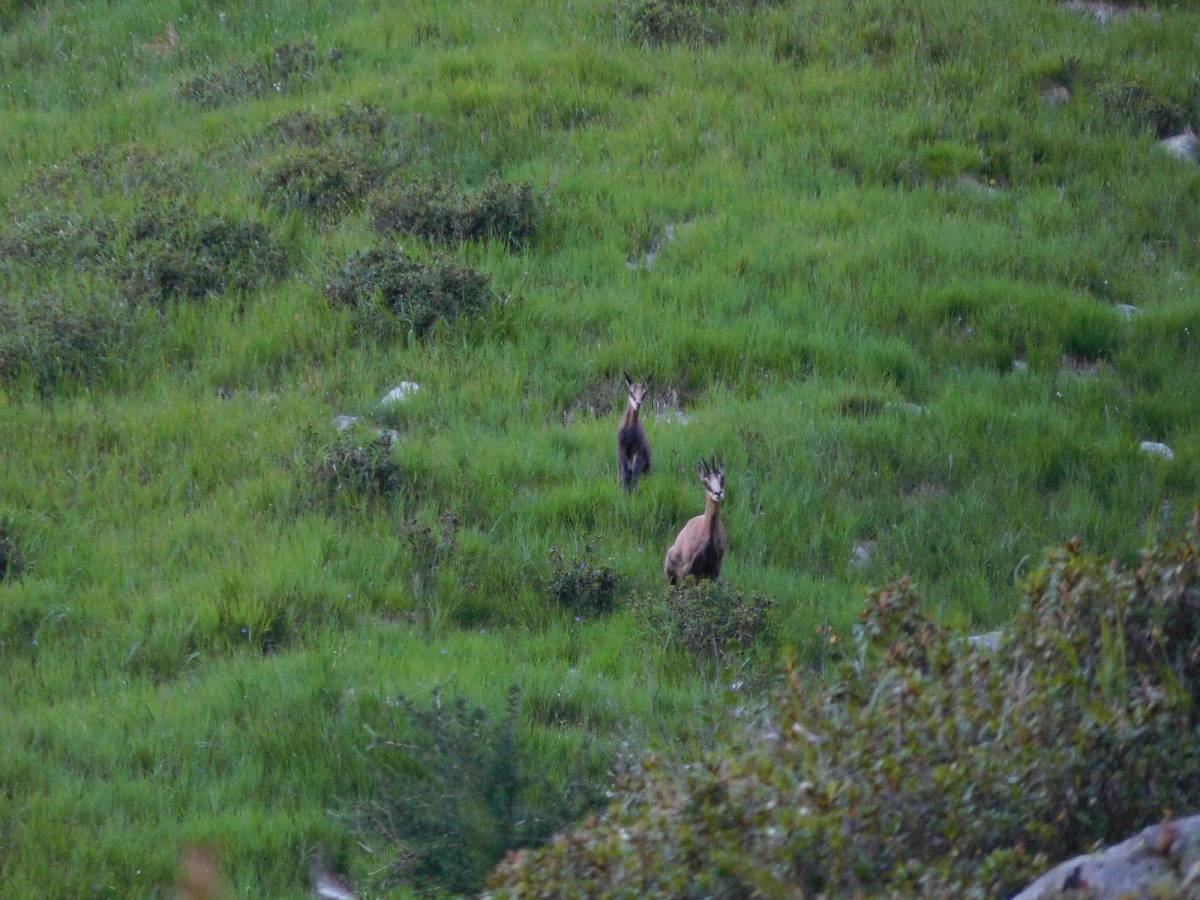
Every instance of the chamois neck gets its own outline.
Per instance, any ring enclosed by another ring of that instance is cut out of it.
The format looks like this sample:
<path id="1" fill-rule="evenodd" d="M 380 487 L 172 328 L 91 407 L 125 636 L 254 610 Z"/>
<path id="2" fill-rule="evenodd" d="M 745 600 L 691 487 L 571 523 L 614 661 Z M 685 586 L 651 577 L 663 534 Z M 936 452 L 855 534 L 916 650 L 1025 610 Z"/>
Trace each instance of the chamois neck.
<path id="1" fill-rule="evenodd" d="M 637 424 L 639 412 L 637 407 L 634 404 L 631 398 L 627 405 L 624 417 L 625 424 L 630 425 Z"/>
<path id="2" fill-rule="evenodd" d="M 721 504 L 713 500 L 712 497 L 706 494 L 706 500 L 705 521 L 711 525 L 719 520 Z"/>

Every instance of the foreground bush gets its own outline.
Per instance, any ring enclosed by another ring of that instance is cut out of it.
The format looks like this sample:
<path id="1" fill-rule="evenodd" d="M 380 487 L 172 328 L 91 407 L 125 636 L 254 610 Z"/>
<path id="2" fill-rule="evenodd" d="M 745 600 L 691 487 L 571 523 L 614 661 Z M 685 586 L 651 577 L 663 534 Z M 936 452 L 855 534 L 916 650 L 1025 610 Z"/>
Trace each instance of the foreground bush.
<path id="1" fill-rule="evenodd" d="M 258 98 L 274 93 L 291 92 L 312 79 L 319 68 L 340 60 L 340 52 L 335 50 L 322 55 L 310 41 L 299 43 L 284 43 L 276 47 L 262 59 L 250 64 L 206 73 L 189 80 L 180 89 L 182 99 L 203 107 L 214 107 L 248 98 Z"/>
<path id="2" fill-rule="evenodd" d="M 599 801 L 598 770 L 581 758 L 574 776 L 553 784 L 518 731 L 519 697 L 511 693 L 507 715 L 499 719 L 459 698 L 450 701 L 437 694 L 427 706 L 401 698 L 384 709 L 372 728 L 372 742 L 368 752 L 374 774 L 375 798 L 358 812 L 358 832 L 367 839 L 385 841 L 384 886 L 403 885 L 459 893 L 477 890 L 492 867 L 511 848 L 542 841 L 563 825 L 583 814 Z"/>
<path id="3" fill-rule="evenodd" d="M 442 260 L 426 263 L 411 259 L 398 250 L 369 250 L 356 253 L 330 277 L 325 290 L 327 298 L 334 303 L 350 307 L 372 328 L 385 333 L 397 329 L 422 337 L 440 321 L 451 321 L 459 317 L 481 314 L 497 302 L 488 276 L 469 267 Z"/>
<path id="4" fill-rule="evenodd" d="M 724 582 L 688 578 L 669 588 L 665 596 L 654 593 L 641 595 L 633 601 L 634 613 L 643 632 L 651 642 L 661 642 L 663 646 L 680 649 L 697 658 L 717 659 L 735 651 L 746 651 L 767 631 L 770 600 L 758 595 L 746 595 Z"/>
<path id="5" fill-rule="evenodd" d="M 1055 553 L 1026 586 L 1026 601 L 1008 636 L 994 651 L 955 639 L 922 612 L 920 599 L 905 580 L 870 597 L 857 632 L 857 650 L 821 690 L 791 671 L 768 714 L 689 766 L 650 758 L 624 779 L 609 811 L 540 851 L 515 854 L 500 867 L 491 884 L 497 895 L 550 897 L 562 895 L 742 897 L 793 885 L 805 895 L 1007 897 L 1053 861 L 1159 821 L 1166 811 L 1190 811 L 1200 797 L 1200 517 L 1185 541 L 1151 550 L 1133 570 L 1082 554 L 1074 543 Z"/>
<path id="6" fill-rule="evenodd" d="M 586 617 L 608 613 L 612 610 L 621 582 L 620 577 L 612 567 L 594 559 L 595 551 L 590 545 L 585 554 L 577 558 L 568 560 L 557 547 L 550 549 L 551 572 L 548 587 L 549 593 L 559 606 L 577 616 Z"/>
<path id="7" fill-rule="evenodd" d="M 346 432 L 329 444 L 312 451 L 313 438 L 310 434 L 305 442 L 309 447 L 310 460 L 304 486 L 307 492 L 320 502 L 336 503 L 340 497 L 367 498 L 386 497 L 402 489 L 405 484 L 402 469 L 392 456 L 393 440 L 385 433 L 368 440 L 357 439 L 354 432 Z"/>

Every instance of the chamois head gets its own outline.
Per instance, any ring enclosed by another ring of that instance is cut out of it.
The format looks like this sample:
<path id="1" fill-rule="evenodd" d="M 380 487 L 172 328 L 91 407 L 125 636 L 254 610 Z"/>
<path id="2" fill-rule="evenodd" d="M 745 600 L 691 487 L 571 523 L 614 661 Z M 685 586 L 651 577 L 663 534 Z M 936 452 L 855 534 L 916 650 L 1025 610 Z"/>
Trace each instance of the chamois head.
<path id="1" fill-rule="evenodd" d="M 707 494 L 714 502 L 719 504 L 723 501 L 725 492 L 725 478 L 723 462 L 719 464 L 713 459 L 706 461 L 702 458 L 698 465 L 698 472 Z"/>
<path id="2" fill-rule="evenodd" d="M 629 401 L 635 411 L 639 410 L 648 392 L 648 386 L 649 382 L 635 382 L 627 372 L 623 372 L 626 381 L 628 391 Z"/>

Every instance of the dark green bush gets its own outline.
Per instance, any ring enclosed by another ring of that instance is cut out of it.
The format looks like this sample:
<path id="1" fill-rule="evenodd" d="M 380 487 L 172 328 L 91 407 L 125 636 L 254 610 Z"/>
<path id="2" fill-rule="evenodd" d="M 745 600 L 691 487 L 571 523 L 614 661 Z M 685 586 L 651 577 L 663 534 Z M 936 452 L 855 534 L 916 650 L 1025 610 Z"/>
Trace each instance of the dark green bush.
<path id="1" fill-rule="evenodd" d="M 359 811 L 359 831 L 368 841 L 382 837 L 392 849 L 383 881 L 385 888 L 400 883 L 435 892 L 468 893 L 479 889 L 491 868 L 510 848 L 537 843 L 600 802 L 598 766 L 581 758 L 574 776 L 561 785 L 552 783 L 518 731 L 519 696 L 511 691 L 507 715 L 499 719 L 459 698 L 450 701 L 437 694 L 427 706 L 402 698 L 382 710 L 380 720 L 371 727 L 372 741 L 367 753 L 374 772 L 375 798 Z"/>
<path id="2" fill-rule="evenodd" d="M 393 440 L 385 434 L 368 441 L 358 440 L 353 432 L 345 432 L 331 443 L 319 449 L 310 465 L 307 481 L 316 491 L 321 499 L 332 502 L 343 496 L 362 497 L 384 497 L 400 491 L 406 485 L 402 469 L 392 455 Z"/>
<path id="3" fill-rule="evenodd" d="M 633 608 L 640 627 L 650 640 L 660 642 L 667 647 L 679 648 L 698 658 L 717 659 L 737 651 L 746 651 L 768 631 L 768 611 L 772 604 L 768 598 L 758 595 L 745 595 L 722 581 L 689 579 L 672 586 L 663 596 L 655 593 L 641 595 L 634 600 Z"/>
<path id="4" fill-rule="evenodd" d="M 612 610 L 621 582 L 620 577 L 612 567 L 601 562 L 594 561 L 595 549 L 590 546 L 583 556 L 568 561 L 557 546 L 550 550 L 551 572 L 548 587 L 549 594 L 559 605 L 576 616 L 587 617 L 606 613 Z"/>
<path id="5" fill-rule="evenodd" d="M 1056 552 L 1026 586 L 1026 603 L 998 648 L 975 647 L 930 621 L 907 580 L 878 592 L 868 600 L 857 634 L 857 648 L 822 688 L 791 670 L 775 701 L 756 723 L 737 727 L 709 754 L 686 766 L 649 757 L 623 780 L 607 813 L 538 852 L 511 856 L 492 880 L 496 895 L 537 897 L 561 895 L 744 897 L 791 884 L 805 896 L 1008 897 L 1053 860 L 1069 857 L 1099 842 L 1113 842 L 1173 811 L 1192 810 L 1200 788 L 1200 517 L 1186 540 L 1149 551 L 1135 569 L 1081 554 L 1075 542 Z"/>
<path id="6" fill-rule="evenodd" d="M 211 71 L 189 80 L 180 88 L 183 100 L 205 107 L 214 107 L 247 98 L 262 97 L 272 93 L 287 93 L 310 81 L 319 69 L 338 60 L 341 53 L 334 49 L 322 55 L 310 40 L 302 43 L 285 43 L 276 47 L 263 59 L 245 66 L 235 66 L 219 71 Z"/>
<path id="7" fill-rule="evenodd" d="M 369 103 L 346 103 L 335 112 L 296 111 L 274 120 L 267 128 L 267 133 L 273 138 L 310 147 L 314 147 L 336 139 L 346 139 L 360 142 L 369 142 L 379 139 L 388 127 L 389 117 L 383 110 Z"/>
<path id="8" fill-rule="evenodd" d="M 5 518 L 0 518 L 0 581 L 5 581 L 20 574 L 23 569 L 23 560 L 10 523 Z"/>
<path id="9" fill-rule="evenodd" d="M 265 202 L 283 209 L 293 209 L 317 216 L 327 217 L 351 211 L 378 184 L 385 172 L 384 164 L 359 148 L 335 145 L 300 149 L 275 160 L 259 178 Z"/>
<path id="10" fill-rule="evenodd" d="M 382 193 L 372 204 L 372 222 L 383 233 L 407 233 L 433 241 L 447 243 L 491 239 L 500 240 L 514 247 L 523 246 L 536 230 L 538 212 L 535 194 L 530 184 L 493 181 L 480 191 L 473 194 L 458 192 L 438 183 L 414 181 L 396 184 Z"/>
<path id="11" fill-rule="evenodd" d="M 1158 138 L 1164 138 L 1180 133 L 1189 126 L 1188 111 L 1183 105 L 1139 83 L 1131 82 L 1103 86 L 1100 90 L 1100 97 L 1111 126 L 1128 128 L 1137 131 L 1148 129 Z"/>
<path id="12" fill-rule="evenodd" d="M 135 223 L 132 248 L 124 262 L 123 277 L 135 296 L 160 302 L 175 298 L 195 299 L 232 290 L 248 290 L 263 282 L 281 277 L 286 269 L 287 254 L 261 223 L 236 221 L 217 214 L 208 214 L 195 221 L 184 218 L 178 210 L 144 215 Z"/>
<path id="13" fill-rule="evenodd" d="M 673 43 L 711 43 L 719 40 L 720 34 L 710 21 L 712 17 L 706 14 L 706 8 L 712 5 L 701 0 L 624 0 L 617 5 L 617 14 L 627 38 L 635 43 L 651 46 L 660 46 Z"/>
<path id="14" fill-rule="evenodd" d="M 0 264 L 4 263 L 42 268 L 68 265 L 89 268 L 110 262 L 110 237 L 116 228 L 113 222 L 100 218 L 89 218 L 57 212 L 39 211 L 17 219 L 0 235 Z"/>
<path id="15" fill-rule="evenodd" d="M 368 326 L 384 334 L 397 329 L 422 337 L 440 321 L 451 321 L 459 317 L 483 314 L 496 303 L 489 276 L 448 260 L 435 260 L 429 264 L 411 259 L 398 250 L 373 249 L 356 253 L 326 281 L 326 297 L 333 303 L 347 306 L 356 311 Z"/>
<path id="16" fill-rule="evenodd" d="M 12 382 L 26 380 L 41 392 L 46 393 L 65 380 L 87 381 L 99 376 L 118 362 L 129 345 L 134 323 L 131 312 L 126 304 L 109 298 L 92 296 L 69 301 L 56 294 L 44 294 L 18 302 L 0 296 L 0 381 Z"/>

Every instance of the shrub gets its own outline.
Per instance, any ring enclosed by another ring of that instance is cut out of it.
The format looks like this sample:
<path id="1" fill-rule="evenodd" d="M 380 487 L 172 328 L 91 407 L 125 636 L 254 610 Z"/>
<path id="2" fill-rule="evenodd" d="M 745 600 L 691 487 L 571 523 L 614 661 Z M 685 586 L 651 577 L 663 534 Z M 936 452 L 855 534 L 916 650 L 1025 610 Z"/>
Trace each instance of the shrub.
<path id="1" fill-rule="evenodd" d="M 372 222 L 383 233 L 407 233 L 433 241 L 447 243 L 489 239 L 501 240 L 513 247 L 523 246 L 535 232 L 537 220 L 537 202 L 530 184 L 493 181 L 476 194 L 459 193 L 437 183 L 415 181 L 395 185 L 372 203 Z"/>
<path id="2" fill-rule="evenodd" d="M 653 640 L 660 641 L 664 646 L 681 648 L 695 657 L 717 659 L 736 651 L 747 651 L 767 630 L 770 599 L 757 595 L 746 595 L 719 581 L 688 578 L 671 587 L 664 596 L 645 594 L 635 599 L 634 612 L 643 631 Z"/>
<path id="3" fill-rule="evenodd" d="M 685 43 L 698 44 L 706 42 L 717 42 L 720 33 L 708 22 L 704 12 L 705 3 L 694 0 L 625 0 L 617 5 L 617 14 L 627 38 L 635 43 L 651 46 L 660 46 L 672 43 Z"/>
<path id="4" fill-rule="evenodd" d="M 405 485 L 402 469 L 392 457 L 393 440 L 384 433 L 369 441 L 356 440 L 353 433 L 348 432 L 338 436 L 336 440 L 320 449 L 310 467 L 308 482 L 324 500 L 333 501 L 342 496 L 367 497 L 381 497 L 390 495 L 402 489 Z"/>
<path id="5" fill-rule="evenodd" d="M 1148 128 L 1158 138 L 1165 138 L 1183 131 L 1188 127 L 1188 113 L 1181 105 L 1136 82 L 1103 86 L 1100 90 L 1100 97 L 1110 124 L 1116 127 L 1126 127 L 1138 131 Z"/>
<path id="6" fill-rule="evenodd" d="M 25 378 L 41 392 L 47 392 L 65 380 L 85 381 L 98 377 L 116 363 L 128 345 L 133 328 L 128 306 L 110 298 L 90 296 L 71 302 L 56 294 L 45 294 L 18 302 L 0 296 L 0 381 L 17 381 Z"/>
<path id="7" fill-rule="evenodd" d="M 69 265 L 77 267 L 92 267 L 106 262 L 110 255 L 108 236 L 113 233 L 115 226 L 111 221 L 101 218 L 91 219 L 54 212 L 36 212 L 17 220 L 0 236 L 0 261 L 37 267 Z"/>
<path id="8" fill-rule="evenodd" d="M 0 582 L 7 580 L 20 574 L 23 569 L 23 559 L 12 531 L 12 525 L 5 519 L 0 517 Z"/>
<path id="9" fill-rule="evenodd" d="M 563 785 L 552 784 L 517 732 L 519 696 L 511 691 L 506 715 L 499 719 L 459 698 L 447 701 L 439 694 L 425 707 L 402 697 L 387 707 L 373 728 L 368 757 L 374 773 L 375 799 L 360 810 L 358 828 L 365 838 L 382 837 L 392 848 L 384 884 L 406 883 L 426 889 L 465 893 L 478 890 L 491 867 L 512 847 L 544 841 L 553 831 L 595 806 L 599 799 L 596 774 L 582 760 L 573 778 Z"/>
<path id="10" fill-rule="evenodd" d="M 593 616 L 611 612 L 621 581 L 615 570 L 603 563 L 593 561 L 594 549 L 590 545 L 585 555 L 569 561 L 565 559 L 560 549 L 556 547 L 550 550 L 551 572 L 548 588 L 549 593 L 558 604 L 576 616 Z"/>
<path id="11" fill-rule="evenodd" d="M 318 52 L 311 41 L 300 43 L 284 43 L 273 49 L 267 57 L 254 63 L 206 73 L 189 80 L 181 88 L 181 95 L 184 100 L 206 107 L 214 107 L 251 97 L 262 97 L 272 93 L 290 92 L 311 79 L 322 66 L 336 62 L 340 57 L 340 51 L 332 50 L 325 54 Z"/>
<path id="12" fill-rule="evenodd" d="M 143 217 L 135 226 L 133 236 L 135 243 L 125 262 L 123 277 L 135 295 L 161 302 L 177 297 L 195 299 L 232 290 L 247 290 L 263 282 L 281 277 L 286 268 L 286 254 L 261 223 L 235 221 L 217 214 L 209 214 L 192 223 L 168 212 Z"/>
<path id="13" fill-rule="evenodd" d="M 370 326 L 386 333 L 396 327 L 420 337 L 426 335 L 438 321 L 451 321 L 461 316 L 479 315 L 496 303 L 489 276 L 466 266 L 443 260 L 435 260 L 429 264 L 410 259 L 398 250 L 373 250 L 356 252 L 327 282 L 325 292 L 331 302 L 353 308 Z"/>
<path id="14" fill-rule="evenodd" d="M 334 139 L 348 139 L 361 142 L 375 141 L 382 136 L 388 125 L 389 117 L 383 110 L 369 103 L 346 103 L 333 113 L 319 113 L 307 110 L 294 111 L 271 122 L 267 129 L 269 135 L 287 142 L 314 147 Z"/>
<path id="15" fill-rule="evenodd" d="M 316 148 L 305 148 L 285 155 L 267 168 L 259 179 L 266 203 L 285 209 L 294 209 L 317 216 L 328 216 L 344 213 L 354 208 L 364 196 L 378 184 L 385 171 L 384 165 L 360 149 L 341 146 L 329 146 Z"/>
<path id="16" fill-rule="evenodd" d="M 806 895 L 978 897 L 1009 896 L 1047 864 L 1161 819 L 1165 811 L 1190 809 L 1200 791 L 1200 534 L 1200 517 L 1186 540 L 1149 551 L 1133 570 L 1082 554 L 1075 542 L 1056 552 L 1026 586 L 1026 601 L 1007 636 L 993 649 L 957 640 L 923 614 L 921 600 L 905 580 L 870 597 L 857 630 L 857 648 L 822 689 L 792 672 L 762 718 L 728 733 L 713 751 L 688 766 L 649 757 L 623 780 L 607 813 L 540 851 L 511 856 L 492 880 L 497 894 L 533 897 L 559 894 L 622 896 L 746 896 L 773 885 L 790 884 Z"/>

